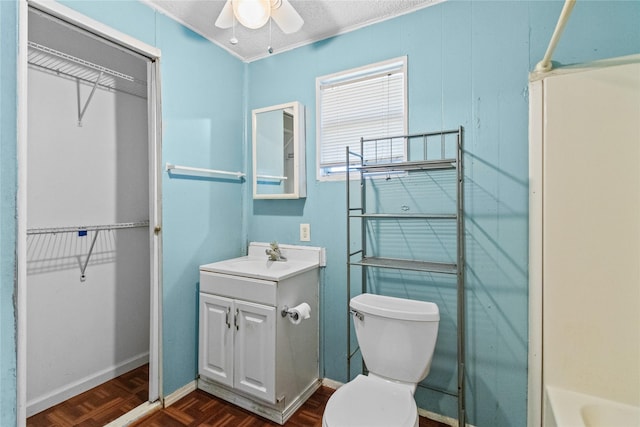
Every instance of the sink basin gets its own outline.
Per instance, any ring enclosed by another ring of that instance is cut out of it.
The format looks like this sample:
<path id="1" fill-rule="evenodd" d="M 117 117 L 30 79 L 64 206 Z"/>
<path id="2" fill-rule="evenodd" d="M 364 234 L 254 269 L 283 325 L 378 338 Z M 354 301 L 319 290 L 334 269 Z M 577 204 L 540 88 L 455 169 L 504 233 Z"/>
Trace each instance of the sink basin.
<path id="1" fill-rule="evenodd" d="M 250 256 L 244 256 L 246 257 L 235 258 L 201 266 L 200 269 L 204 271 L 233 275 L 266 280 L 279 281 L 295 275 L 312 269 L 318 267 L 318 262 L 306 260 L 271 261 L 265 256 L 260 257 Z"/>

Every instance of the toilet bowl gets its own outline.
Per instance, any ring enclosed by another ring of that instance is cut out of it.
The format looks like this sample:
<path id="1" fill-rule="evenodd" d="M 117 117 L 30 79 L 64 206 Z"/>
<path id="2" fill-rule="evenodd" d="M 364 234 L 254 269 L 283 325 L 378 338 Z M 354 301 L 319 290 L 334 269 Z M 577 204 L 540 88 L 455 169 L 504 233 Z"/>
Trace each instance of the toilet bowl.
<path id="1" fill-rule="evenodd" d="M 430 368 L 436 341 L 439 322 L 439 311 L 437 305 L 433 303 L 369 294 L 363 294 L 353 298 L 350 302 L 358 341 L 364 360 L 369 371 L 369 375 L 360 375 L 337 390 L 328 401 L 323 417 L 323 427 L 417 427 L 419 418 L 413 394 L 418 382 L 426 377 Z"/>
<path id="2" fill-rule="evenodd" d="M 355 379 L 339 388 L 331 397 L 323 416 L 323 427 L 417 427 L 419 419 L 416 405 L 411 388 L 401 384 L 395 384 L 373 376 L 358 375 Z"/>

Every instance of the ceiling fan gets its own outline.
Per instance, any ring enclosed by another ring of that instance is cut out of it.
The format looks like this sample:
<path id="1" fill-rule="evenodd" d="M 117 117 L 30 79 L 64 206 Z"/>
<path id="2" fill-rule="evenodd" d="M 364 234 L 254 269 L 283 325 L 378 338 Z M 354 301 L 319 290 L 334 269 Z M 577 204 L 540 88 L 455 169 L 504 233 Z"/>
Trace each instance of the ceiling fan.
<path id="1" fill-rule="evenodd" d="M 290 34 L 299 30 L 302 26 L 304 21 L 288 0 L 227 0 L 222 10 L 215 23 L 215 26 L 224 29 L 232 27 L 234 22 L 234 18 L 244 26 L 251 29 L 256 29 L 261 27 L 267 23 L 269 18 L 273 18 L 276 23 L 285 34 Z"/>

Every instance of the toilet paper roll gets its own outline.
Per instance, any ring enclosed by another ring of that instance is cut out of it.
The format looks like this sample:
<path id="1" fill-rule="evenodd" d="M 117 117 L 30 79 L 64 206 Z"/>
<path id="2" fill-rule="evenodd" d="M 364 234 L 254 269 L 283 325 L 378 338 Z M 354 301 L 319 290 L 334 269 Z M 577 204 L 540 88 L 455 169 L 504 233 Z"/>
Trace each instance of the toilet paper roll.
<path id="1" fill-rule="evenodd" d="M 296 325 L 302 322 L 302 320 L 309 319 L 311 312 L 311 307 L 305 302 L 293 307 L 288 310 L 289 314 L 289 319 L 292 324 Z"/>

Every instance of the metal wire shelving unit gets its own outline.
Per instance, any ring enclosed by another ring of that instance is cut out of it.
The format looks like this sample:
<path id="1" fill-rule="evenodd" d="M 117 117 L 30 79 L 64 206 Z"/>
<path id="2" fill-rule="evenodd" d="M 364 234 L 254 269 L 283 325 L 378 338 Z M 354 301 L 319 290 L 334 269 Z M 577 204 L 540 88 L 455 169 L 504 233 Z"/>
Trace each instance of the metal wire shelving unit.
<path id="1" fill-rule="evenodd" d="M 405 270 L 452 276 L 456 278 L 456 297 L 457 393 L 435 388 L 431 389 L 457 397 L 459 426 L 466 425 L 465 402 L 465 298 L 464 284 L 465 280 L 464 209 L 464 179 L 462 159 L 463 127 L 457 129 L 435 132 L 404 135 L 392 137 L 361 139 L 359 152 L 346 149 L 347 176 L 346 181 L 347 213 L 347 311 L 352 293 L 352 269 L 357 268 L 361 269 L 361 292 L 371 292 L 367 283 L 367 269 L 384 269 Z M 367 187 L 373 185 L 375 179 L 389 180 L 404 174 L 427 173 L 431 171 L 451 171 L 455 176 L 455 213 L 383 213 L 367 206 Z M 455 262 L 446 262 L 400 257 L 379 256 L 367 242 L 371 229 L 366 226 L 390 220 L 402 222 L 406 220 L 449 221 L 455 222 Z M 393 150 L 388 147 L 377 149 L 380 144 L 390 146 L 395 139 L 403 141 L 406 158 L 416 160 L 393 162 L 379 160 L 378 153 L 388 153 Z M 347 375 L 350 379 L 352 360 L 358 352 L 357 348 L 352 348 L 351 316 L 347 318 Z M 358 180 L 359 190 L 356 194 L 357 203 L 352 200 L 351 187 Z M 448 138 L 454 139 L 455 150 L 446 148 Z M 352 240 L 356 240 L 359 232 L 361 241 L 358 249 Z M 353 227 L 353 221 L 359 221 L 359 227 Z M 421 146 L 419 150 L 414 149 L 416 145 Z"/>

